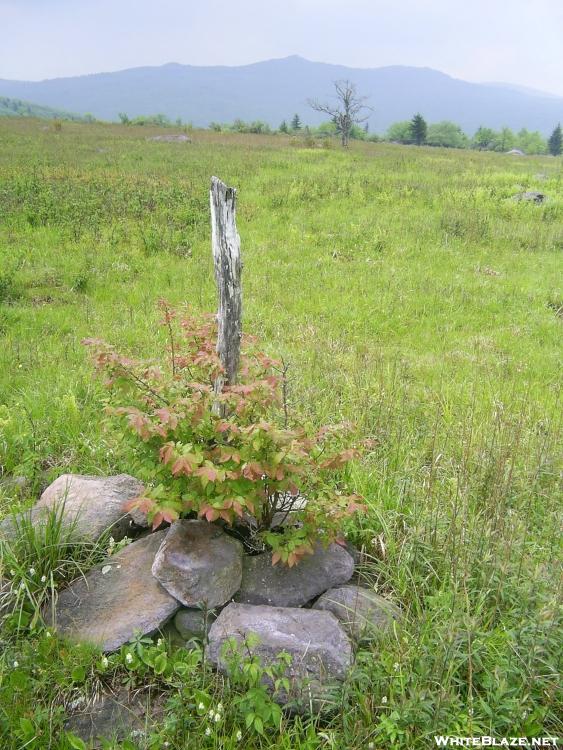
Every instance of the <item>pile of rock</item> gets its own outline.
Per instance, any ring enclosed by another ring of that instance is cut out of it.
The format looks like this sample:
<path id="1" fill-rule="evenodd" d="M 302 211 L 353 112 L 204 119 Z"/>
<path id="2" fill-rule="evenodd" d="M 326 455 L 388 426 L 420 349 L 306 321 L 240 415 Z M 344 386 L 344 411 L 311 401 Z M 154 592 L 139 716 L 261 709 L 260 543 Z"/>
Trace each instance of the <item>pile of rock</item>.
<path id="1" fill-rule="evenodd" d="M 105 478 L 64 475 L 47 488 L 30 513 L 34 523 L 41 523 L 49 509 L 62 507 L 64 523 L 83 539 L 94 540 L 109 529 L 116 540 L 136 532 L 139 537 L 60 592 L 43 613 L 46 621 L 62 635 L 76 641 L 95 643 L 105 651 L 116 651 L 136 634 L 152 634 L 173 623 L 180 639 L 207 638 L 209 659 L 220 671 L 228 668 L 228 646 L 245 643 L 250 634 L 257 635 L 256 644 L 250 647 L 265 666 L 274 663 L 282 650 L 291 655 L 289 692 L 276 696 L 280 703 L 320 700 L 331 686 L 343 680 L 352 661 L 354 645 L 384 632 L 401 615 L 397 607 L 368 589 L 349 583 L 355 571 L 355 560 L 348 550 L 337 544 L 321 546 L 294 567 L 272 566 L 270 554 L 246 555 L 242 544 L 218 525 L 199 520 L 180 520 L 154 533 L 147 530 L 141 515 L 123 512 L 125 503 L 141 491 L 141 483 L 127 475 Z M 18 518 L 0 523 L 0 538 L 13 535 Z"/>

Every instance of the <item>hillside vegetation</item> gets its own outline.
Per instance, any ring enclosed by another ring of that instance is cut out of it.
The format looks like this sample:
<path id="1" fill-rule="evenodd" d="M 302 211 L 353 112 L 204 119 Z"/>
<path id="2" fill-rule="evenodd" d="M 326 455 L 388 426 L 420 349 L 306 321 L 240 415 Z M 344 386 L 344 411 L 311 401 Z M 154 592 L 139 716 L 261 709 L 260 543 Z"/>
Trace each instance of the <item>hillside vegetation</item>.
<path id="1" fill-rule="evenodd" d="M 17 99 L 6 97 L 0 97 L 0 116 L 19 117 L 27 117 L 47 119 L 53 119 L 81 121 L 87 118 L 64 111 L 45 106 L 35 104 Z"/>
<path id="2" fill-rule="evenodd" d="M 562 736 L 560 687 L 561 583 L 560 501 L 563 172 L 561 159 L 358 142 L 342 151 L 328 139 L 322 149 L 310 139 L 193 131 L 191 143 L 148 142 L 158 128 L 64 123 L 60 132 L 42 130 L 40 121 L 0 119 L 0 395 L 0 515 L 32 503 L 44 485 L 64 472 L 101 474 L 133 471 L 125 444 L 104 429 L 103 384 L 95 380 L 81 339 L 98 336 L 133 354 L 159 360 L 166 349 L 156 304 L 159 298 L 209 311 L 216 307 L 210 243 L 208 188 L 213 173 L 238 189 L 238 226 L 242 238 L 245 330 L 260 337 L 264 350 L 289 362 L 289 423 L 318 425 L 351 419 L 359 439 L 369 439 L 369 452 L 355 464 L 348 480 L 369 506 L 348 530 L 350 539 L 367 554 L 364 581 L 404 609 L 403 627 L 360 653 L 336 712 L 320 720 L 285 716 L 280 727 L 266 726 L 263 735 L 246 729 L 239 687 L 196 666 L 199 655 L 180 651 L 183 679 L 133 670 L 121 652 L 104 662 L 94 650 L 63 645 L 31 616 L 45 586 L 29 572 L 61 570 L 70 578 L 93 559 L 63 560 L 40 545 L 24 545 L 19 562 L 0 560 L 0 574 L 19 588 L 24 618 L 5 622 L 0 637 L 0 744 L 5 748 L 70 748 L 61 727 L 73 701 L 106 689 L 147 684 L 165 701 L 166 715 L 150 748 L 347 748 L 433 748 L 435 735 Z M 224 720 L 213 726 L 195 710 L 202 697 L 224 707 Z M 529 189 L 549 196 L 542 205 L 511 198 Z M 23 491 L 6 480 L 25 477 Z"/>

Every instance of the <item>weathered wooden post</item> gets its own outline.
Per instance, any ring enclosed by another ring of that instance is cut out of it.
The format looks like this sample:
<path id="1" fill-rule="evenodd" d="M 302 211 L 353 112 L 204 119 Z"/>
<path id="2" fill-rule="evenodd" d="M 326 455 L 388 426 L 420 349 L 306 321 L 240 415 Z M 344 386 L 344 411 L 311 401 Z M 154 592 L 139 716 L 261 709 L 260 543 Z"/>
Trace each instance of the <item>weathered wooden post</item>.
<path id="1" fill-rule="evenodd" d="M 210 198 L 212 234 L 212 248 L 219 301 L 217 317 L 218 325 L 217 352 L 224 369 L 224 374 L 218 377 L 215 383 L 215 393 L 220 393 L 224 385 L 236 383 L 240 354 L 240 344 L 242 333 L 242 302 L 240 240 L 236 226 L 236 190 L 227 186 L 215 176 L 211 178 Z M 217 412 L 222 411 L 217 404 Z"/>

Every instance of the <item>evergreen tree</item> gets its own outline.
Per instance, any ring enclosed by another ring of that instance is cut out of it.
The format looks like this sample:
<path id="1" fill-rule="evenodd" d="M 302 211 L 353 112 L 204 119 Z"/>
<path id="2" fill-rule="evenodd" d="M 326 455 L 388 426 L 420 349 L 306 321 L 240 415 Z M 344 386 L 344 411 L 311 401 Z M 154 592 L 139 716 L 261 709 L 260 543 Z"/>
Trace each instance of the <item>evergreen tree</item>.
<path id="1" fill-rule="evenodd" d="M 417 113 L 411 121 L 410 126 L 411 137 L 415 144 L 419 146 L 425 142 L 427 135 L 427 124 L 421 114 Z"/>
<path id="2" fill-rule="evenodd" d="M 279 128 L 279 132 L 288 134 L 289 131 L 287 123 L 285 119 L 284 119 L 280 125 Z"/>
<path id="3" fill-rule="evenodd" d="M 302 128 L 302 124 L 299 115 L 296 113 L 292 119 L 291 124 L 291 128 L 293 131 L 297 131 L 301 129 Z"/>
<path id="4" fill-rule="evenodd" d="M 562 154 L 563 148 L 563 136 L 562 131 L 561 124 L 558 124 L 551 135 L 548 141 L 548 145 L 549 153 L 554 156 L 558 156 Z"/>

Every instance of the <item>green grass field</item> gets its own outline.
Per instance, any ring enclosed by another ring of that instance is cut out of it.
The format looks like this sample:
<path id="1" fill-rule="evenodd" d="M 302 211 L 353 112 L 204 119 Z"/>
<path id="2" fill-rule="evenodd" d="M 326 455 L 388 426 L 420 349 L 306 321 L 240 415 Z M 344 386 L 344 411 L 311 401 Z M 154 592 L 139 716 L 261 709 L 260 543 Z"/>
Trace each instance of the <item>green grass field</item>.
<path id="1" fill-rule="evenodd" d="M 259 336 L 266 351 L 289 362 L 290 419 L 293 424 L 353 420 L 359 438 L 371 438 L 373 448 L 353 467 L 352 482 L 370 506 L 349 535 L 370 557 L 365 580 L 405 609 L 404 627 L 359 656 L 336 715 L 310 721 L 288 717 L 262 735 L 245 731 L 243 745 L 250 748 L 432 748 L 434 735 L 561 736 L 561 415 L 563 160 L 356 142 L 346 151 L 280 136 L 243 136 L 194 131 L 192 144 L 148 142 L 155 129 L 64 123 L 59 133 L 39 120 L 0 119 L 0 470 L 5 478 L 27 477 L 27 491 L 16 493 L 8 480 L 0 488 L 0 514 L 31 503 L 43 486 L 63 472 L 114 473 L 129 471 L 128 456 L 115 436 L 102 430 L 102 392 L 80 340 L 99 336 L 128 351 L 158 360 L 165 348 L 155 303 L 161 298 L 212 312 L 216 305 L 210 246 L 208 187 L 213 173 L 238 189 L 238 226 L 242 241 L 245 331 Z M 158 683 L 170 704 L 153 748 L 232 748 L 240 727 L 237 688 L 195 667 L 183 683 L 129 672 L 122 658 L 113 656 L 111 679 L 99 670 L 100 655 L 61 644 L 36 623 L 17 629 L 9 621 L 0 635 L 0 737 L 4 748 L 71 748 L 60 727 L 71 701 L 109 685 Z M 189 705 L 199 689 L 226 705 L 225 722 L 210 735 Z M 542 206 L 510 199 L 522 190 L 541 190 L 549 198 Z"/>

